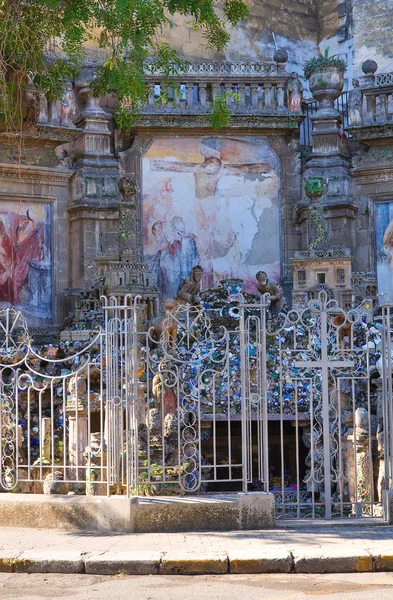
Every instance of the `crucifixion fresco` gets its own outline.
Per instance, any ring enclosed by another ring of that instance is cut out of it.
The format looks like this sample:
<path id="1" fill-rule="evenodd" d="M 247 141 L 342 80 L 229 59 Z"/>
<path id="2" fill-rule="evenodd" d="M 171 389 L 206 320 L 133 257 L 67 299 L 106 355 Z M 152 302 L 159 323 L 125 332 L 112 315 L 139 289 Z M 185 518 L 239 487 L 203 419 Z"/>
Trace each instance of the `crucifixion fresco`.
<path id="1" fill-rule="evenodd" d="M 205 272 L 202 288 L 210 287 L 226 277 L 241 277 L 250 291 L 255 291 L 255 271 L 261 269 L 267 271 L 271 280 L 279 280 L 279 192 L 278 175 L 279 167 L 277 158 L 264 138 L 256 139 L 210 137 L 206 138 L 156 139 L 143 159 L 143 202 L 144 256 L 152 271 L 157 272 L 162 298 L 166 300 L 175 297 L 180 284 L 188 275 L 192 266 L 200 263 Z"/>

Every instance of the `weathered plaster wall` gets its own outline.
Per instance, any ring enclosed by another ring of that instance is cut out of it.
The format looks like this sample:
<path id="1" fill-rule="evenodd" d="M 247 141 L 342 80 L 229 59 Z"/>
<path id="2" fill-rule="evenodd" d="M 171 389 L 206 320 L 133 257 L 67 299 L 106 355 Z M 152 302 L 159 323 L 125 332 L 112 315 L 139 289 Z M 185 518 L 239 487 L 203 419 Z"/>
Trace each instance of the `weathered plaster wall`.
<path id="1" fill-rule="evenodd" d="M 299 2 L 289 2 L 285 0 L 246 0 L 250 13 L 248 19 L 231 30 L 231 40 L 225 52 L 225 58 L 230 61 L 247 60 L 271 60 L 275 49 L 273 34 L 275 34 L 277 45 L 287 49 L 289 56 L 290 68 L 300 71 L 300 67 L 309 55 L 314 52 L 317 41 L 318 26 L 316 0 L 303 0 Z M 174 27 L 165 31 L 165 38 L 189 59 L 222 59 L 223 55 L 208 49 L 202 44 L 200 34 L 194 31 L 186 18 L 178 18 L 174 19 Z"/>
<path id="2" fill-rule="evenodd" d="M 353 58 L 355 70 L 361 73 L 361 64 L 367 59 L 371 58 L 377 61 L 379 68 L 378 72 L 388 72 L 393 70 L 393 0 L 352 0 L 352 8 Z"/>
<path id="3" fill-rule="evenodd" d="M 336 35 L 339 25 L 338 4 L 338 0 L 317 0 L 318 36 L 318 42 Z"/>
<path id="4" fill-rule="evenodd" d="M 250 60 L 271 60 L 275 49 L 273 34 L 275 34 L 277 46 L 285 48 L 289 55 L 289 70 L 295 70 L 301 74 L 304 61 L 315 52 L 318 39 L 318 0 L 301 0 L 293 3 L 288 0 L 246 0 L 250 13 L 247 20 L 230 30 L 231 39 L 224 53 L 219 53 L 206 47 L 202 40 L 201 33 L 194 30 L 190 23 L 190 18 L 178 16 L 173 17 L 173 27 L 163 30 L 162 39 L 166 40 L 189 60 L 208 59 L 227 60 L 231 61 Z M 87 60 L 94 62 L 100 61 L 103 57 L 102 52 L 92 44 L 87 44 Z M 322 2 L 328 5 L 328 0 Z"/>

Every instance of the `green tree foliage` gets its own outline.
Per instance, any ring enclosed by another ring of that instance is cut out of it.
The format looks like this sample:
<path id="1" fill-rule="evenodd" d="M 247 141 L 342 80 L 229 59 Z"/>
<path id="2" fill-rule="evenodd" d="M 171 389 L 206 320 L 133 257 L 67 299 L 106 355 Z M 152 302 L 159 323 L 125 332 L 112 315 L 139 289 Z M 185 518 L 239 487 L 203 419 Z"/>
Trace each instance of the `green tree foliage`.
<path id="1" fill-rule="evenodd" d="M 107 58 L 98 69 L 93 84 L 96 95 L 112 94 L 120 100 L 115 115 L 119 125 L 127 129 L 133 125 L 133 116 L 146 98 L 146 86 L 143 79 L 147 59 L 153 58 L 165 80 L 178 73 L 186 66 L 174 50 L 160 39 L 164 27 L 171 26 L 172 19 L 177 13 L 190 19 L 195 29 L 200 32 L 203 43 L 221 52 L 231 38 L 227 28 L 246 18 L 248 10 L 242 0 L 145 0 L 0 0 L 0 112 L 8 127 L 14 128 L 23 121 L 23 101 L 26 85 L 30 82 L 50 99 L 61 98 L 65 80 L 70 80 L 77 76 L 83 63 L 84 47 L 87 42 L 95 42 Z"/>

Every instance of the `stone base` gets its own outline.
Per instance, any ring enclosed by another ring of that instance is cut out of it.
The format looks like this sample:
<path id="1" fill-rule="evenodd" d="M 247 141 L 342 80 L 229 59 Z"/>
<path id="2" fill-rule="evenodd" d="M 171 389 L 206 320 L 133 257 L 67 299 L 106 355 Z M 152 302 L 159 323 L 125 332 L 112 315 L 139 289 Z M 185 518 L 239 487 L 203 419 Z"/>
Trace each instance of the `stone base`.
<path id="1" fill-rule="evenodd" d="M 0 494 L 0 522 L 3 526 L 53 528 L 99 531 L 115 531 L 145 533 L 152 532 L 213 531 L 260 529 L 275 527 L 274 495 L 268 493 L 254 492 L 223 495 L 175 497 L 135 498 L 118 497 L 74 496 L 28 494 Z"/>

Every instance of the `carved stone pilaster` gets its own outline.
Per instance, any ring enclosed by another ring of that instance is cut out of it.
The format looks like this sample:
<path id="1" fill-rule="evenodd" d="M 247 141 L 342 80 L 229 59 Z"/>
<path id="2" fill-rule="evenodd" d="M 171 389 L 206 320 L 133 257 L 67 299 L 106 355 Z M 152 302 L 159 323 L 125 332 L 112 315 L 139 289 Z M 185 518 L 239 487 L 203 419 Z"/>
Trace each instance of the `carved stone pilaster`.
<path id="1" fill-rule="evenodd" d="M 351 195 L 349 170 L 350 166 L 349 159 L 340 133 L 341 119 L 337 112 L 332 110 L 330 115 L 328 110 L 321 115 L 317 114 L 312 117 L 313 126 L 312 141 L 312 152 L 305 166 L 304 173 L 305 188 L 310 180 L 320 180 L 321 184 L 320 192 L 316 198 L 308 196 L 306 190 L 303 199 L 298 208 L 298 213 L 303 215 L 301 219 L 305 223 L 304 214 L 309 210 L 311 217 L 308 221 L 308 225 L 303 230 L 303 249 L 309 248 L 316 238 L 318 226 L 322 226 L 324 231 L 316 245 L 310 247 L 317 249 L 335 248 L 344 246 L 349 247 L 353 256 L 355 241 L 355 219 L 357 208 L 357 203 Z"/>
<path id="2" fill-rule="evenodd" d="M 71 197 L 68 209 L 70 224 L 70 288 L 88 290 L 92 285 L 96 276 L 96 257 L 101 252 L 118 253 L 118 235 L 119 177 L 118 164 L 112 152 L 112 134 L 110 128 L 111 115 L 100 108 L 99 99 L 94 97 L 87 83 L 79 84 L 79 95 L 86 103 L 81 115 L 78 126 L 82 131 L 73 145 L 73 158 L 76 170 L 71 183 Z"/>
<path id="3" fill-rule="evenodd" d="M 153 140 L 153 136 L 136 136 L 133 145 L 127 150 L 119 153 L 119 165 L 121 178 L 119 184 L 121 198 L 119 207 L 118 248 L 117 253 L 109 253 L 105 251 L 95 259 L 104 282 L 104 290 L 107 295 L 121 297 L 127 295 L 132 297 L 137 295 L 141 297 L 141 301 L 146 307 L 146 313 L 149 318 L 157 315 L 158 306 L 157 301 L 158 296 L 157 279 L 156 275 L 150 272 L 147 264 L 143 262 L 142 237 L 142 208 L 141 185 L 141 156 Z"/>
<path id="4" fill-rule="evenodd" d="M 355 254 L 356 245 L 355 236 L 355 219 L 357 211 L 357 202 L 351 193 L 350 164 L 341 132 L 341 117 L 333 107 L 321 107 L 311 119 L 313 124 L 312 141 L 312 151 L 305 165 L 303 177 L 304 190 L 303 197 L 296 210 L 296 220 L 302 236 L 302 251 L 317 252 L 331 251 L 333 255 L 336 250 L 345 249 L 349 258 L 345 261 L 346 265 L 337 265 L 334 260 L 322 265 L 317 257 L 309 256 L 300 267 L 293 259 L 294 278 L 311 274 L 315 276 L 313 281 L 300 290 L 295 285 L 294 292 L 308 294 L 312 291 L 310 285 L 333 285 L 335 295 L 341 290 L 337 297 L 340 304 L 344 306 L 351 302 L 351 287 L 350 274 L 352 267 L 352 258 Z M 341 275 L 345 276 L 345 287 L 340 280 Z"/>

